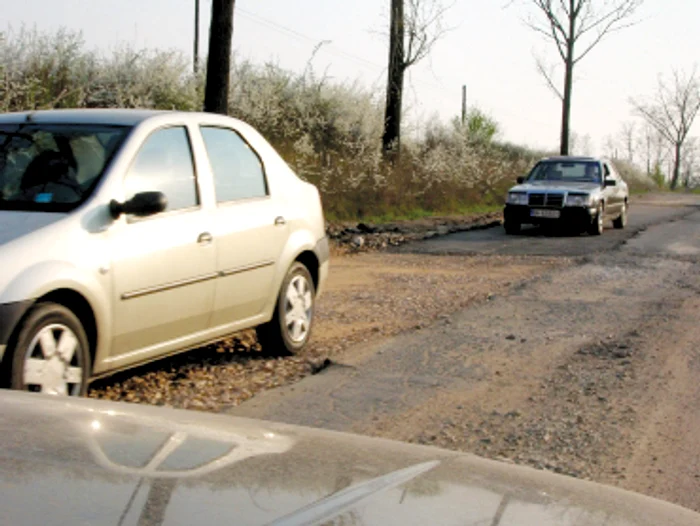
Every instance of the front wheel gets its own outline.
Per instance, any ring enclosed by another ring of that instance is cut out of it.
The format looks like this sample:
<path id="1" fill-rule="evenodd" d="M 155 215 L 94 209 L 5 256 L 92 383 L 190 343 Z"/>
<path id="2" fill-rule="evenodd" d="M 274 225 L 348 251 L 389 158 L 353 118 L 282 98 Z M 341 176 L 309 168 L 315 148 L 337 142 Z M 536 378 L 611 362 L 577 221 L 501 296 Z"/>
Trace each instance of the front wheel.
<path id="1" fill-rule="evenodd" d="M 303 348 L 310 336 L 315 304 L 315 287 L 308 269 L 301 263 L 295 262 L 290 268 L 282 283 L 273 317 L 271 321 L 258 327 L 256 331 L 259 342 L 264 352 L 283 352 L 294 354 Z"/>
<path id="2" fill-rule="evenodd" d="M 89 344 L 81 322 L 70 310 L 61 305 L 53 303 L 41 303 L 31 310 L 9 350 L 10 378 L 10 388 L 56 395 L 84 396 L 87 390 L 90 367 Z"/>
<path id="3" fill-rule="evenodd" d="M 623 229 L 626 227 L 628 220 L 628 204 L 625 202 L 623 205 L 620 216 L 613 220 L 613 225 L 615 229 Z"/>
<path id="4" fill-rule="evenodd" d="M 510 220 L 504 222 L 504 228 L 507 235 L 514 235 L 519 233 L 521 229 L 521 224 L 517 222 Z"/>
<path id="5" fill-rule="evenodd" d="M 595 216 L 588 229 L 588 233 L 591 235 L 602 235 L 604 228 L 604 210 L 602 205 L 599 205 Z"/>

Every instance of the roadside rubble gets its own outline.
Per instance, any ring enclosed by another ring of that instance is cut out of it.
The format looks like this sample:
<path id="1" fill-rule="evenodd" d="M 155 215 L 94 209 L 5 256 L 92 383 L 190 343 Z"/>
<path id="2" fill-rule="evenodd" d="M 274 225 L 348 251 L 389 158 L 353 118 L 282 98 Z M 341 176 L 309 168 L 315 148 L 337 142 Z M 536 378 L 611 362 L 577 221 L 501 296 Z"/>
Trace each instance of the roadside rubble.
<path id="1" fill-rule="evenodd" d="M 389 247 L 395 247 L 410 242 L 432 238 L 453 233 L 488 228 L 502 224 L 502 212 L 492 212 L 466 216 L 440 217 L 375 224 L 362 222 L 356 223 L 328 223 L 326 228 L 327 234 L 331 242 L 340 253 L 354 253 L 385 249 Z"/>

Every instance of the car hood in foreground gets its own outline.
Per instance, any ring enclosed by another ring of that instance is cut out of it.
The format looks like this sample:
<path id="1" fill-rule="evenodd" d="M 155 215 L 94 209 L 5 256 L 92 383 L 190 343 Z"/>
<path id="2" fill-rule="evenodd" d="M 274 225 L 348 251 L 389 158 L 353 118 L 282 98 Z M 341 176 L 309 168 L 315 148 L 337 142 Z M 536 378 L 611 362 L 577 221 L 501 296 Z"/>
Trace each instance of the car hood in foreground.
<path id="1" fill-rule="evenodd" d="M 0 211 L 0 245 L 7 243 L 53 223 L 66 216 L 66 214 L 60 213 L 16 211 Z"/>
<path id="2" fill-rule="evenodd" d="M 510 189 L 511 192 L 526 192 L 547 191 L 570 192 L 584 192 L 589 193 L 601 190 L 601 186 L 599 183 L 589 182 L 572 182 L 550 181 L 537 181 L 533 182 L 528 182 L 515 186 Z"/>
<path id="3" fill-rule="evenodd" d="M 700 515 L 670 504 L 604 486 L 439 449 L 233 417 L 84 399 L 52 398 L 36 394 L 0 391 L 3 413 L 1 421 L 0 524 L 218 525 L 298 524 L 435 525 L 496 524 L 500 526 L 587 525 L 700 525 Z"/>

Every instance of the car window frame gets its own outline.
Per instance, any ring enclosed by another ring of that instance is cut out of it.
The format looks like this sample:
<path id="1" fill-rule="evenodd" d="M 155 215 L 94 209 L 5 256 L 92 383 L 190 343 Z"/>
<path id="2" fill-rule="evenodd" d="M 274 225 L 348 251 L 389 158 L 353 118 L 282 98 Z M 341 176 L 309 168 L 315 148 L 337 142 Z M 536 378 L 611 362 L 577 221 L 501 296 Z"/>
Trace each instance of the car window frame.
<path id="1" fill-rule="evenodd" d="M 170 123 L 162 125 L 149 131 L 147 135 L 140 143 L 137 150 L 130 161 L 121 182 L 125 200 L 133 197 L 126 194 L 125 182 L 138 157 L 147 141 L 158 132 L 173 128 L 182 128 L 186 136 L 192 164 L 194 179 L 194 184 L 197 202 L 195 205 L 174 210 L 169 210 L 142 217 L 125 214 L 126 223 L 131 224 L 163 218 L 171 217 L 178 214 L 195 212 L 203 210 L 203 204 L 202 191 L 200 183 L 200 175 L 190 128 L 185 122 L 180 123 Z"/>
<path id="2" fill-rule="evenodd" d="M 105 122 L 85 123 L 72 120 L 61 120 L 56 122 L 34 122 L 4 123 L 3 126 L 16 127 L 16 131 L 10 133 L 19 133 L 26 127 L 44 128 L 49 127 L 67 127 L 86 128 L 97 127 L 107 129 L 123 130 L 124 132 L 109 155 L 105 157 L 105 161 L 100 172 L 83 192 L 83 196 L 78 203 L 47 203 L 42 207 L 35 207 L 21 206 L 22 202 L 17 202 L 17 206 L 12 206 L 13 201 L 4 201 L 4 206 L 0 210 L 13 212 L 52 213 L 71 214 L 85 207 L 99 192 L 101 187 L 108 178 L 108 174 L 112 169 L 116 160 L 119 156 L 121 151 L 128 142 L 135 128 L 130 125 L 106 123 Z"/>
<path id="3" fill-rule="evenodd" d="M 218 123 L 207 123 L 199 122 L 197 126 L 210 170 L 214 204 L 217 208 L 234 206 L 238 204 L 271 199 L 271 193 L 267 169 L 264 161 L 262 157 L 250 142 L 246 139 L 245 135 L 235 128 Z M 219 201 L 216 192 L 216 177 L 204 136 L 202 132 L 203 128 L 210 128 L 219 129 L 231 132 L 237 135 L 248 147 L 258 160 L 261 167 L 265 189 L 265 195 L 261 196 L 246 197 L 229 200 Z"/>

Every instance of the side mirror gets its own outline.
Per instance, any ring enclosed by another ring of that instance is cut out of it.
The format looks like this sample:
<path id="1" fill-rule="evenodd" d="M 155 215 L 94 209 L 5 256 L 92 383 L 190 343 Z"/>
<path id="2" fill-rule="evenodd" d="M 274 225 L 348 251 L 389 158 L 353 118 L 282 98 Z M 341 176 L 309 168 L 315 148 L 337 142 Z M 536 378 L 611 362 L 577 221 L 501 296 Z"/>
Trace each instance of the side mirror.
<path id="1" fill-rule="evenodd" d="M 519 176 L 518 178 L 517 176 L 516 182 L 519 184 L 523 184 L 525 180 L 525 177 L 523 176 Z"/>
<path id="2" fill-rule="evenodd" d="M 162 192 L 156 191 L 148 191 L 146 192 L 140 192 L 136 194 L 130 199 L 123 203 L 113 200 L 109 204 L 109 211 L 113 219 L 117 219 L 123 214 L 133 215 L 139 217 L 144 217 L 164 211 L 167 207 L 167 198 Z"/>
<path id="3" fill-rule="evenodd" d="M 604 181 L 604 187 L 613 187 L 617 186 L 617 183 L 615 179 L 611 178 L 606 178 Z"/>

